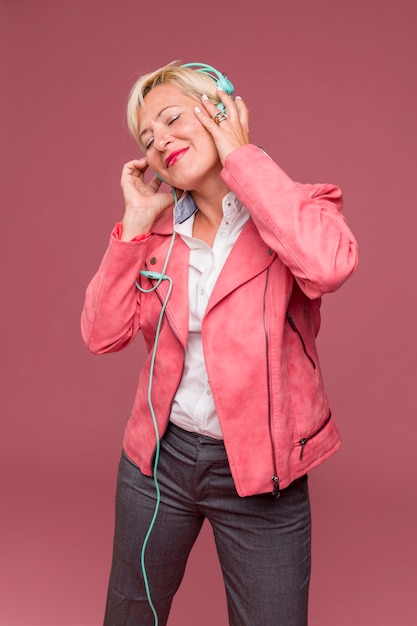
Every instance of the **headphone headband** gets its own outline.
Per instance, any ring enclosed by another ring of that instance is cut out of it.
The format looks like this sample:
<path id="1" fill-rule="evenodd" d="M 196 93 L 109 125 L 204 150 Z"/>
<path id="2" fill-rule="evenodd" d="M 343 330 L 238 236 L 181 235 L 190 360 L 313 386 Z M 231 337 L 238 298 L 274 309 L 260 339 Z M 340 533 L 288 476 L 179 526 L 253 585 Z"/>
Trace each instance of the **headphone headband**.
<path id="1" fill-rule="evenodd" d="M 232 95 L 234 91 L 234 87 L 230 80 L 228 79 L 226 74 L 220 72 L 213 67 L 209 65 L 202 63 L 198 63 L 194 62 L 192 63 L 188 63 L 181 65 L 181 67 L 193 69 L 196 71 L 209 75 L 212 79 L 216 81 L 217 86 L 227 93 L 228 95 Z"/>

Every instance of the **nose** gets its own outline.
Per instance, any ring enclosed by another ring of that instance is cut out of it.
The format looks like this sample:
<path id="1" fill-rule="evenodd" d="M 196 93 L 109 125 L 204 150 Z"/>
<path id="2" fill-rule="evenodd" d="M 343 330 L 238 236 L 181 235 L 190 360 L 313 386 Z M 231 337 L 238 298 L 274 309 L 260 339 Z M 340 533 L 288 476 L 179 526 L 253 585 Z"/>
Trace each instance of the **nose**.
<path id="1" fill-rule="evenodd" d="M 171 134 L 170 136 L 169 130 L 164 124 L 154 128 L 154 145 L 156 149 L 160 152 L 164 152 L 169 144 L 171 143 L 172 139 Z"/>

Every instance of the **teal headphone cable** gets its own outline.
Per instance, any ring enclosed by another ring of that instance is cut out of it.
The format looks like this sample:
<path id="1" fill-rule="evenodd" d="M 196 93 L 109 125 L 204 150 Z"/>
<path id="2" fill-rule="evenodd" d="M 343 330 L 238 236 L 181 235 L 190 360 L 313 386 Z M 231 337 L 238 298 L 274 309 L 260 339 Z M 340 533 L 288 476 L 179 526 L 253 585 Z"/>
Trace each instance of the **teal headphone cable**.
<path id="1" fill-rule="evenodd" d="M 152 600 L 146 569 L 145 558 L 145 553 L 149 538 L 155 523 L 160 504 L 161 496 L 157 474 L 160 451 L 160 440 L 157 422 L 152 402 L 152 395 L 153 375 L 159 338 L 164 315 L 173 287 L 173 282 L 171 278 L 164 273 L 166 269 L 172 250 L 176 234 L 174 229 L 168 251 L 161 273 L 143 270 L 139 274 L 157 282 L 149 289 L 145 289 L 135 280 L 135 284 L 138 290 L 142 293 L 150 293 L 156 290 L 163 280 L 167 280 L 169 284 L 168 290 L 164 300 L 158 320 L 155 337 L 150 366 L 147 399 L 155 432 L 156 443 L 153 472 L 153 477 L 156 494 L 156 498 L 154 512 L 148 529 L 143 542 L 141 553 L 141 566 L 148 602 L 154 616 L 154 625 L 158 626 L 159 622 L 157 613 Z M 173 188 L 175 205 L 178 203 L 177 194 Z"/>
<path id="2" fill-rule="evenodd" d="M 151 359 L 148 384 L 147 399 L 155 432 L 156 442 L 153 471 L 153 477 L 156 494 L 155 506 L 153 515 L 142 545 L 141 556 L 141 566 L 148 602 L 154 617 L 154 626 L 158 626 L 159 622 L 157 612 L 152 600 L 149 583 L 146 570 L 145 557 L 146 548 L 152 531 L 155 524 L 161 500 L 161 496 L 157 473 L 160 454 L 160 439 L 156 417 L 152 402 L 152 392 L 153 376 L 160 333 L 165 312 L 173 287 L 173 281 L 165 273 L 175 240 L 176 233 L 174 229 L 167 254 L 161 273 L 145 270 L 139 271 L 141 275 L 157 282 L 149 289 L 142 288 L 138 281 L 134 281 L 137 288 L 142 294 L 152 293 L 157 289 L 163 280 L 167 280 L 169 284 L 168 290 L 163 302 L 157 325 Z M 211 66 L 200 63 L 191 63 L 181 65 L 210 76 L 220 88 L 230 95 L 234 93 L 234 87 L 225 74 L 219 72 Z M 173 193 L 175 207 L 179 203 L 175 188 L 171 186 Z M 224 105 L 219 103 L 218 110 L 224 110 Z M 165 182 L 163 178 L 155 172 L 156 177 Z"/>
<path id="3" fill-rule="evenodd" d="M 151 292 L 155 290 L 162 280 L 169 280 L 169 287 L 160 312 L 155 337 L 151 361 L 148 388 L 148 403 L 155 431 L 156 440 L 156 444 L 153 473 L 153 477 L 156 493 L 156 499 L 154 513 L 143 543 L 141 553 L 141 565 L 148 602 L 153 613 L 155 622 L 155 626 L 158 626 L 158 616 L 152 600 L 146 571 L 145 558 L 145 552 L 149 538 L 155 523 L 161 500 L 160 491 L 157 474 L 160 451 L 160 440 L 159 433 L 151 396 L 153 379 L 153 374 L 157 348 L 163 317 L 173 286 L 173 282 L 171 278 L 163 274 L 156 274 L 144 271 L 140 273 L 152 278 L 157 278 L 157 282 L 151 289 L 145 290 L 136 283 L 139 290 L 145 293 Z M 175 237 L 175 230 L 171 242 L 170 251 Z"/>

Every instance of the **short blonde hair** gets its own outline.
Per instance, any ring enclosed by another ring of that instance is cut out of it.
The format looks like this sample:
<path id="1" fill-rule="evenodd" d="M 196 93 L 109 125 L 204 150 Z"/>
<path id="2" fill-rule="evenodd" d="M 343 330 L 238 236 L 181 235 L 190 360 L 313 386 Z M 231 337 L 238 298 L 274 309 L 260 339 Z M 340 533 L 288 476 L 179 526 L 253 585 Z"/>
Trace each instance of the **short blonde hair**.
<path id="1" fill-rule="evenodd" d="M 209 75 L 191 68 L 181 66 L 177 61 L 160 68 L 139 78 L 134 85 L 129 95 L 127 107 L 127 122 L 130 133 L 141 146 L 139 135 L 138 122 L 138 110 L 143 104 L 146 94 L 154 88 L 164 84 L 168 84 L 176 86 L 187 95 L 199 101 L 205 93 L 213 103 L 217 105 L 220 101 L 217 93 L 217 88 L 216 81 Z"/>

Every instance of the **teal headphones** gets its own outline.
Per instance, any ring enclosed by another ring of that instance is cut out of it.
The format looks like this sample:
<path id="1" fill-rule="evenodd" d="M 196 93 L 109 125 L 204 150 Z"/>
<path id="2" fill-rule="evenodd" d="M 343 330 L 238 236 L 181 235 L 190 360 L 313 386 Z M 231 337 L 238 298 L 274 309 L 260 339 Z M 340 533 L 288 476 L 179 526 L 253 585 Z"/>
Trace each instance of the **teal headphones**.
<path id="1" fill-rule="evenodd" d="M 216 82 L 217 86 L 231 96 L 234 91 L 234 87 L 230 80 L 227 77 L 225 73 L 221 73 L 213 67 L 209 65 L 202 63 L 196 63 L 188 63 L 181 65 L 181 67 L 193 69 L 209 76 Z M 216 107 L 224 113 L 225 108 L 223 104 L 219 103 Z"/>
<path id="2" fill-rule="evenodd" d="M 230 80 L 227 78 L 226 74 L 220 72 L 211 66 L 206 64 L 192 62 L 194 63 L 188 63 L 181 65 L 181 67 L 193 69 L 202 73 L 208 75 L 216 81 L 218 87 L 230 95 L 232 95 L 234 91 L 234 87 Z"/>

